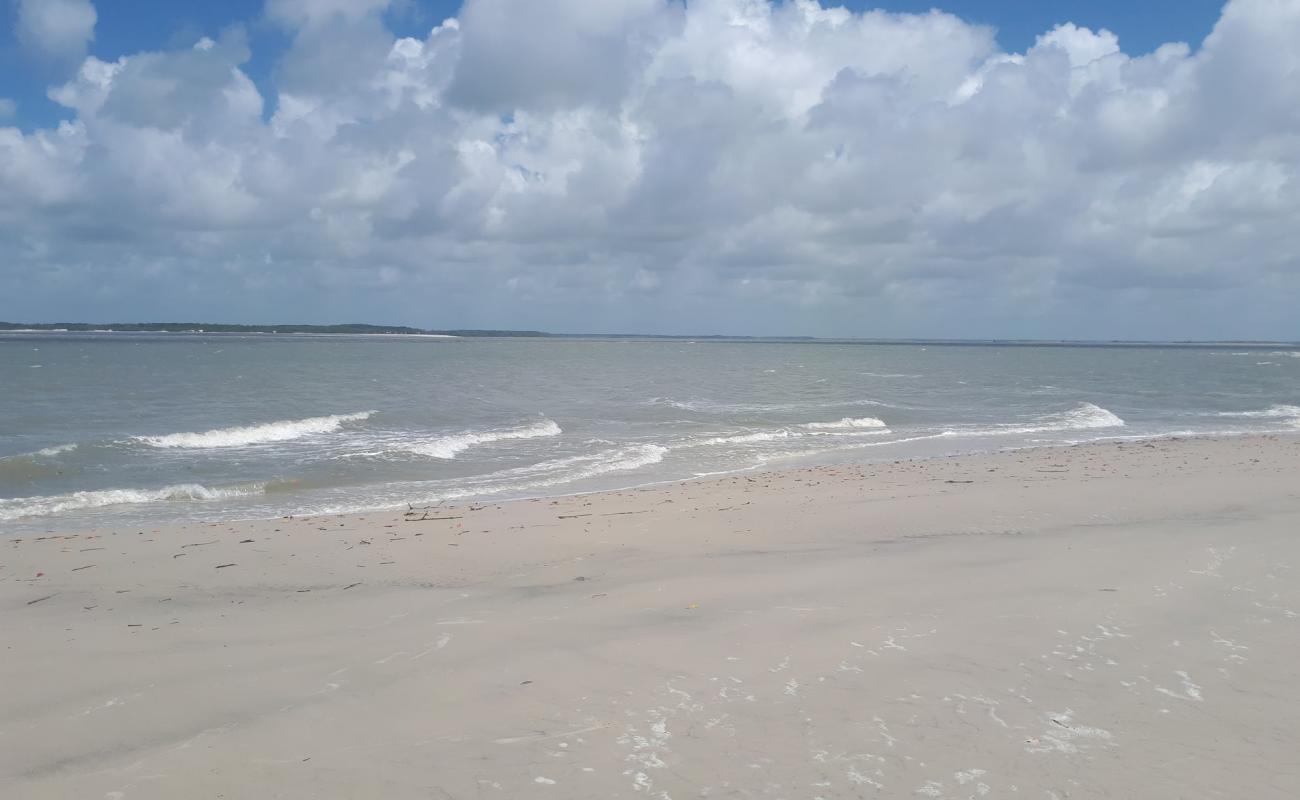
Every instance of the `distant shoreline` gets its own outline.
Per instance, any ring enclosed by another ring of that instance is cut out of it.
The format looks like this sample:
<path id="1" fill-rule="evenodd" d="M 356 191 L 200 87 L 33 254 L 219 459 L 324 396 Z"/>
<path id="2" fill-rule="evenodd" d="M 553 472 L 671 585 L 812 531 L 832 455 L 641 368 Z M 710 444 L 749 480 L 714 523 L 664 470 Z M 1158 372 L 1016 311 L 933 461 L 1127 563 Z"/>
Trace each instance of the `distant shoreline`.
<path id="1" fill-rule="evenodd" d="M 391 326 L 363 324 L 305 325 L 290 324 L 255 325 L 216 323 L 24 323 L 0 322 L 0 333 L 109 333 L 248 334 L 286 335 L 297 334 L 402 336 L 432 338 L 534 338 L 559 339 L 704 341 L 862 345 L 981 346 L 1062 347 L 1190 347 L 1211 348 L 1236 347 L 1252 349 L 1271 348 L 1300 348 L 1300 341 L 1237 340 L 1080 340 L 992 339 L 931 339 L 845 338 L 801 336 L 708 335 L 613 333 L 556 333 L 532 330 L 484 329 L 424 329 L 407 326 Z"/>

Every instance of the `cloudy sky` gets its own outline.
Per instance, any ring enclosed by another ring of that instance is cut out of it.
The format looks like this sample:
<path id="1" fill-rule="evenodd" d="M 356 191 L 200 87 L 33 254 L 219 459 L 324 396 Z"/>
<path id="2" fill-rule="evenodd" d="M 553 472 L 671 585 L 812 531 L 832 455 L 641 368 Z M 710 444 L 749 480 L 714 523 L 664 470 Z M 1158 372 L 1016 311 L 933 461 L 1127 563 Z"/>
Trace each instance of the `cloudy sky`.
<path id="1" fill-rule="evenodd" d="M 945 13 L 919 2 L 831 7 L 809 0 L 498 0 L 277 0 L 189 5 L 151 0 L 0 0 L 0 319 L 26 321 L 365 322 L 603 332 L 777 334 L 884 337 L 1179 338 L 1300 338 L 1300 0 L 1101 2 L 953 1 Z"/>

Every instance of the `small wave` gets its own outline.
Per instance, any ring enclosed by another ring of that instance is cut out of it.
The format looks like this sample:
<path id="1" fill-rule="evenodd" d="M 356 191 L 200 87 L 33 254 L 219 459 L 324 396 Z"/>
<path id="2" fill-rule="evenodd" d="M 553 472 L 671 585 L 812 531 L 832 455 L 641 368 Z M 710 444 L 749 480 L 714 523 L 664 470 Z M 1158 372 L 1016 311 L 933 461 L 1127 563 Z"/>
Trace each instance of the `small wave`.
<path id="1" fill-rule="evenodd" d="M 94 491 L 83 491 L 60 495 L 19 498 L 0 500 L 0 521 L 10 521 L 33 516 L 44 516 L 72 511 L 92 509 L 115 505 L 143 504 L 170 501 L 211 501 L 258 495 L 264 493 L 264 484 L 238 487 L 211 488 L 196 484 L 179 484 L 151 490 L 131 489 L 117 489 Z"/>
<path id="2" fill-rule="evenodd" d="M 1222 417 L 1253 419 L 1285 419 L 1300 428 L 1300 406 L 1287 404 L 1275 404 L 1266 409 L 1257 411 L 1229 412 L 1221 412 L 1216 415 Z"/>
<path id="3" fill-rule="evenodd" d="M 36 451 L 33 455 L 44 457 L 51 457 L 74 450 L 79 446 L 75 443 L 71 443 L 44 448 Z"/>
<path id="4" fill-rule="evenodd" d="M 798 429 L 784 428 L 767 431 L 760 431 L 712 437 L 688 443 L 683 446 L 691 447 L 721 445 L 750 444 L 809 437 L 835 437 L 858 436 L 865 434 L 886 434 L 890 432 L 883 421 L 876 418 L 851 418 L 847 417 L 835 422 L 808 423 L 797 426 Z"/>
<path id="5" fill-rule="evenodd" d="M 1063 431 L 1122 427 L 1126 425 L 1124 420 L 1109 410 L 1088 402 L 1084 402 L 1067 411 L 1041 417 L 1034 423 L 1027 425 L 1006 424 L 987 428 L 957 429 L 944 431 L 941 435 L 948 437 L 978 437 L 1059 432 Z"/>
<path id="6" fill-rule="evenodd" d="M 7 456 L 0 456 L 0 462 L 13 461 L 27 461 L 47 459 L 75 450 L 79 445 L 72 443 L 43 448 L 32 452 L 17 453 Z"/>
<path id="7" fill-rule="evenodd" d="M 1094 404 L 1085 402 L 1061 415 L 1061 423 L 1065 429 L 1079 429 L 1121 427 L 1126 424 L 1124 420 L 1112 412 Z"/>
<path id="8" fill-rule="evenodd" d="M 1277 418 L 1300 417 L 1300 406 L 1284 404 L 1275 404 L 1267 409 L 1259 411 L 1229 412 L 1220 412 L 1217 416 L 1228 417 L 1253 418 Z"/>
<path id="9" fill-rule="evenodd" d="M 785 429 L 779 430 L 707 438 L 690 444 L 690 446 L 703 446 L 733 444 L 747 444 L 787 439 L 799 435 L 798 433 Z"/>
<path id="10" fill-rule="evenodd" d="M 882 420 L 873 417 L 855 418 L 846 417 L 836 422 L 818 423 L 808 423 L 800 427 L 812 430 L 834 430 L 857 429 L 877 429 L 886 427 L 886 423 Z"/>
<path id="11" fill-rule="evenodd" d="M 422 502 L 439 502 L 506 493 L 520 494 L 598 477 L 609 473 L 629 471 L 659 463 L 669 451 L 668 447 L 652 444 L 643 444 L 584 455 L 573 456 L 545 461 L 526 467 L 517 468 L 485 476 L 486 480 L 474 482 L 428 498 Z"/>
<path id="12" fill-rule="evenodd" d="M 568 482 L 590 478 L 611 472 L 632 470 L 662 462 L 663 458 L 669 451 L 669 447 L 653 444 L 643 444 L 590 456 L 575 456 L 546 462 L 536 465 L 535 469 L 557 469 L 575 468 L 557 477 L 559 482 Z"/>
<path id="13" fill-rule="evenodd" d="M 239 447 L 258 444 L 287 441 L 314 434 L 329 433 L 338 430 L 344 423 L 365 420 L 377 412 L 366 411 L 349 414 L 315 417 L 298 420 L 278 421 L 261 425 L 217 429 L 201 432 L 176 433 L 158 436 L 137 436 L 132 439 L 156 448 L 177 448 L 200 449 Z"/>
<path id="14" fill-rule="evenodd" d="M 613 473 L 630 471 L 660 463 L 669 451 L 669 447 L 652 444 L 639 444 L 594 453 L 559 458 L 451 482 L 441 481 L 390 485 L 384 496 L 365 503 L 347 502 L 316 506 L 299 513 L 313 515 L 326 515 L 350 513 L 403 506 L 409 503 L 426 504 L 458 501 L 473 498 L 506 495 L 525 497 L 540 493 L 544 495 L 551 488 Z"/>
<path id="15" fill-rule="evenodd" d="M 544 419 L 533 424 L 514 428 L 464 433 L 442 437 L 425 442 L 403 444 L 398 449 L 408 452 L 440 459 L 453 459 L 461 452 L 475 446 L 499 441 L 540 438 L 558 436 L 563 432 L 560 426 L 552 420 Z"/>
<path id="16" fill-rule="evenodd" d="M 890 403 L 868 399 L 858 399 L 839 401 L 804 402 L 764 404 L 722 403 L 696 399 L 684 400 L 662 397 L 654 397 L 645 402 L 649 405 L 659 405 L 697 413 L 718 414 L 775 414 L 849 407 L 882 407 L 887 408 L 900 407 Z"/>

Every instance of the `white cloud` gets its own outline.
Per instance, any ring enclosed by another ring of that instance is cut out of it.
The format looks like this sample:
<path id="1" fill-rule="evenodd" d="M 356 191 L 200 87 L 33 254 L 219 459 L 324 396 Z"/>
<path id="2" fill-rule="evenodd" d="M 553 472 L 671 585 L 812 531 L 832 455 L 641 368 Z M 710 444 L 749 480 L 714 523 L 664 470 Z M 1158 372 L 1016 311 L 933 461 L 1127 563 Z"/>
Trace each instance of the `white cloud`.
<path id="1" fill-rule="evenodd" d="M 45 57 L 60 61 L 76 60 L 84 56 L 89 42 L 93 39 L 97 16 L 94 5 L 88 0 L 17 0 L 17 21 L 16 31 L 19 39 L 27 46 Z"/>
<path id="2" fill-rule="evenodd" d="M 365 318 L 439 325 L 891 335 L 1177 336 L 1296 336 L 1294 310 L 1300 300 L 1300 84 L 1286 78 L 1300 68 L 1300 6 L 1268 0 L 1233 0 L 1202 47 L 1173 43 L 1146 54 L 1126 54 L 1114 34 L 1067 25 L 1045 32 L 1026 53 L 1001 53 L 990 31 L 946 14 L 853 13 L 804 1 L 729 0 L 512 3 L 476 0 L 423 38 L 398 39 L 384 28 L 379 0 L 275 0 L 267 13 L 296 30 L 277 69 L 279 95 L 264 98 L 243 71 L 249 47 L 237 33 L 180 50 L 85 61 L 76 77 L 50 94 L 76 116 L 55 131 L 0 130 L 0 291 L 0 319 L 47 308 L 46 316 L 265 318 Z"/>
<path id="3" fill-rule="evenodd" d="M 289 25 L 309 27 L 335 20 L 355 21 L 386 9 L 392 0 L 267 0 L 266 7 L 267 16 L 272 19 Z"/>

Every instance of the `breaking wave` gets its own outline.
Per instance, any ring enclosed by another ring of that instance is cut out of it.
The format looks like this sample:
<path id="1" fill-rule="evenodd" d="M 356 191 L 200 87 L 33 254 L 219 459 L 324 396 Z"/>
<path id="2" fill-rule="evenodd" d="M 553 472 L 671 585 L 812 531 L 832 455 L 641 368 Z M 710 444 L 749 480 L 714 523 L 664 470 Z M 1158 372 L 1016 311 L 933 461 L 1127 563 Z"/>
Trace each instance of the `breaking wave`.
<path id="1" fill-rule="evenodd" d="M 32 455 L 43 457 L 51 457 L 74 450 L 79 446 L 75 443 L 71 443 L 49 447 L 35 451 Z"/>
<path id="2" fill-rule="evenodd" d="M 1256 419 L 1277 419 L 1284 420 L 1293 426 L 1300 427 L 1300 406 L 1287 404 L 1275 404 L 1266 409 L 1257 411 L 1231 412 L 1221 412 L 1216 416 L 1233 418 Z"/>
<path id="3" fill-rule="evenodd" d="M 211 488 L 196 484 L 179 484 L 151 490 L 133 489 L 115 489 L 95 491 L 84 491 L 52 496 L 19 498 L 0 500 L 0 521 L 16 520 L 24 517 L 41 516 L 118 505 L 141 504 L 171 501 L 212 501 L 259 495 L 264 494 L 265 486 L 260 484 L 239 487 Z"/>
<path id="4" fill-rule="evenodd" d="M 38 462 L 53 458 L 61 454 L 75 450 L 79 446 L 74 443 L 48 447 L 30 452 L 18 453 L 6 456 L 0 456 L 0 463 Z"/>
<path id="5" fill-rule="evenodd" d="M 802 424 L 795 427 L 711 437 L 688 443 L 684 446 L 692 447 L 718 445 L 752 444 L 780 440 L 824 436 L 849 436 L 865 434 L 885 434 L 890 433 L 884 421 L 873 417 L 857 418 L 846 418 L 833 422 L 815 422 Z"/>
<path id="6" fill-rule="evenodd" d="M 540 490 L 588 479 L 615 472 L 629 471 L 659 463 L 669 451 L 668 447 L 652 444 L 642 444 L 590 454 L 573 456 L 545 461 L 534 465 L 499 472 L 428 498 L 426 502 L 439 502 L 507 493 L 518 494 Z"/>
<path id="7" fill-rule="evenodd" d="M 429 441 L 403 444 L 398 449 L 408 452 L 440 459 L 453 459 L 461 452 L 475 446 L 500 441 L 550 437 L 559 435 L 563 432 L 558 424 L 548 418 L 523 427 L 463 433 L 436 438 Z"/>
<path id="8" fill-rule="evenodd" d="M 876 429 L 885 428 L 886 424 L 883 420 L 871 417 L 855 418 L 846 417 L 836 422 L 818 423 L 807 423 L 800 427 L 812 430 L 845 430 Z"/>
<path id="9" fill-rule="evenodd" d="M 158 436 L 137 436 L 132 439 L 156 448 L 182 448 L 193 449 L 226 448 L 293 440 L 310 435 L 337 431 L 343 424 L 367 419 L 377 412 L 366 411 L 349 414 L 315 417 L 298 420 L 278 421 L 256 426 L 236 427 L 198 432 L 176 433 Z"/>
<path id="10" fill-rule="evenodd" d="M 944 431 L 941 435 L 951 437 L 977 437 L 1060 432 L 1065 431 L 1122 427 L 1126 425 L 1124 420 L 1109 410 L 1085 401 L 1072 409 L 1055 414 L 1046 415 L 1027 425 L 1008 424 L 985 428 L 955 429 Z"/>
<path id="11" fill-rule="evenodd" d="M 696 399 L 684 400 L 662 397 L 654 397 L 647 401 L 647 405 L 664 406 L 697 413 L 718 414 L 753 414 L 784 413 L 835 408 L 868 406 L 877 407 L 900 407 L 893 404 L 869 399 L 763 404 L 741 403 L 722 403 Z"/>

